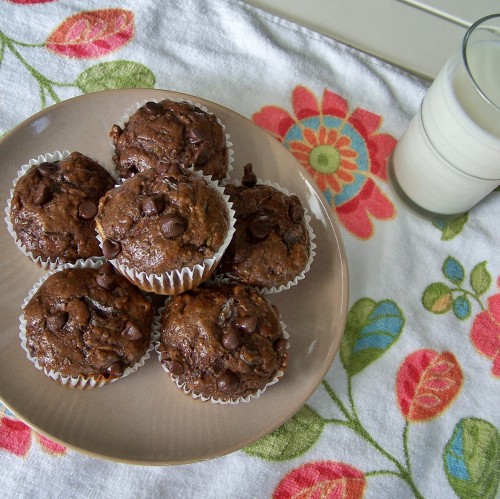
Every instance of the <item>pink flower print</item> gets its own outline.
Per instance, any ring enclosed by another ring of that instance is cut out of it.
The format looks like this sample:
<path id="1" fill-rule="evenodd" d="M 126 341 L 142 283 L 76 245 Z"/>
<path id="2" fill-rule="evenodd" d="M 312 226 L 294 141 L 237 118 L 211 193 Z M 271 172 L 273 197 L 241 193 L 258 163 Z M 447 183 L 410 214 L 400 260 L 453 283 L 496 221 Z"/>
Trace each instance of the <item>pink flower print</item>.
<path id="1" fill-rule="evenodd" d="M 47 39 L 46 44 L 48 49 L 60 55 L 82 59 L 101 57 L 120 48 L 134 36 L 134 16 L 131 11 L 117 8 L 78 12 L 69 17 L 58 26 Z"/>
<path id="2" fill-rule="evenodd" d="M 59 456 L 66 454 L 67 449 L 63 446 L 34 431 L 23 422 L 15 418 L 13 414 L 4 407 L 0 405 L 0 448 L 20 457 L 26 457 L 31 447 L 33 436 L 37 440 L 44 451 L 52 455 Z"/>
<path id="3" fill-rule="evenodd" d="M 430 420 L 438 416 L 451 404 L 458 394 L 463 383 L 463 375 L 459 364 L 455 356 L 450 352 L 441 353 L 428 349 L 422 349 L 411 354 L 405 359 L 397 374 L 396 387 L 398 405 L 405 419 L 410 422 L 421 422 Z"/>
<path id="4" fill-rule="evenodd" d="M 387 180 L 387 161 L 396 143 L 391 135 L 378 133 L 382 120 L 380 116 L 359 108 L 350 113 L 347 101 L 340 96 L 328 90 L 324 92 L 320 103 L 310 90 L 302 86 L 297 86 L 292 93 L 293 116 L 278 106 L 266 106 L 252 116 L 253 121 L 270 132 L 290 150 L 312 177 L 322 191 L 330 204 L 336 211 L 340 221 L 349 232 L 362 239 L 368 239 L 373 233 L 372 219 L 387 220 L 394 217 L 395 210 L 393 205 L 378 186 L 378 182 Z"/>
<path id="5" fill-rule="evenodd" d="M 500 377 L 500 294 L 496 294 L 488 298 L 487 302 L 488 304 L 487 309 L 482 311 L 475 317 L 470 334 L 471 341 L 475 348 L 482 354 L 493 361 L 491 372 L 495 377 Z M 497 282 L 500 288 L 500 277 Z"/>
<path id="6" fill-rule="evenodd" d="M 318 461 L 305 464 L 289 472 L 280 482 L 274 492 L 273 499 L 309 498 L 314 499 L 328 498 L 333 499 L 359 499 L 363 497 L 366 484 L 366 479 L 363 473 L 357 469 L 351 466 L 341 462 L 327 461 Z"/>

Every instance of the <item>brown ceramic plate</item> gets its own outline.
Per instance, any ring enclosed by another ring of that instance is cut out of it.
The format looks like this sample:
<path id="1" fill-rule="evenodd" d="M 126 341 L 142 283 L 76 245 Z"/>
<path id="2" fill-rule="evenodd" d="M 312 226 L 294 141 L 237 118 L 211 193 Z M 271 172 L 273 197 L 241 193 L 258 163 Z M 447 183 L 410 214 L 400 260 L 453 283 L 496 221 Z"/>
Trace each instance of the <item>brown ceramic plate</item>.
<path id="1" fill-rule="evenodd" d="M 27 360 L 18 338 L 18 319 L 25 296 L 43 272 L 17 249 L 3 222 L 0 231 L 0 270 L 2 295 L 0 317 L 0 399 L 16 415 L 41 433 L 72 448 L 91 455 L 116 461 L 140 464 L 178 464 L 199 461 L 230 453 L 250 444 L 282 425 L 305 403 L 320 383 L 331 365 L 343 333 L 348 303 L 348 275 L 346 258 L 339 228 L 321 193 L 295 158 L 276 140 L 252 122 L 228 109 L 196 97 L 160 90 L 111 90 L 70 99 L 38 113 L 21 124 L 0 142 L 1 169 L 0 174 L 1 199 L 5 207 L 13 179 L 19 167 L 38 155 L 60 150 L 79 151 L 96 159 L 109 169 L 113 168 L 108 132 L 129 105 L 145 99 L 186 98 L 205 106 L 224 122 L 233 144 L 234 154 L 233 178 L 241 178 L 243 165 L 251 161 L 258 176 L 278 183 L 300 197 L 312 217 L 311 225 L 316 235 L 316 257 L 306 278 L 288 290 L 270 296 L 270 300 L 278 306 L 290 336 L 290 364 L 283 380 L 270 388 L 258 399 L 236 405 L 217 405 L 192 399 L 179 390 L 160 367 L 157 357 L 153 356 L 133 375 L 99 389 L 83 391 L 62 386 L 39 371 Z"/>

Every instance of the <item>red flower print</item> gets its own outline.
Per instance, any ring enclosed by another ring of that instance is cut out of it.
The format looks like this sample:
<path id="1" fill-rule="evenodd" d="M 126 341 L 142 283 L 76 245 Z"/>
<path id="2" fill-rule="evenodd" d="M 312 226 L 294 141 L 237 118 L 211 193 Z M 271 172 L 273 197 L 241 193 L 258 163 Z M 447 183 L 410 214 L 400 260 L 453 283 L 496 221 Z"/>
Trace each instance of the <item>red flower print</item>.
<path id="1" fill-rule="evenodd" d="M 48 49 L 60 55 L 83 59 L 100 57 L 120 48 L 131 39 L 134 33 L 134 16 L 132 12 L 127 10 L 117 8 L 80 12 L 71 16 L 58 26 L 47 39 L 46 44 Z"/>
<path id="2" fill-rule="evenodd" d="M 31 447 L 33 436 L 35 437 L 44 451 L 52 455 L 63 455 L 68 451 L 65 447 L 32 430 L 31 428 L 21 421 L 14 418 L 12 414 L 0 404 L 0 448 L 20 457 L 26 457 Z"/>
<path id="3" fill-rule="evenodd" d="M 33 4 L 46 3 L 54 1 L 55 0 L 8 0 L 9 2 L 19 4 L 26 4 L 24 5 Z"/>
<path id="4" fill-rule="evenodd" d="M 500 377 L 500 294 L 496 294 L 488 298 L 488 305 L 487 309 L 481 312 L 475 317 L 471 331 L 470 336 L 471 341 L 474 346 L 480 353 L 493 360 L 492 373 L 495 377 Z M 497 284 L 500 288 L 500 277 Z"/>
<path id="5" fill-rule="evenodd" d="M 330 204 L 336 211 L 340 221 L 349 232 L 363 239 L 371 237 L 373 233 L 372 218 L 384 220 L 393 218 L 395 213 L 394 206 L 376 184 L 380 181 L 387 181 L 387 161 L 396 143 L 392 136 L 378 133 L 382 121 L 381 117 L 358 107 L 350 115 L 347 101 L 329 90 L 325 90 L 320 103 L 309 89 L 298 85 L 292 94 L 293 117 L 285 109 L 275 106 L 266 106 L 252 116 L 253 121 L 270 132 L 288 148 L 310 174 L 324 194 Z"/>
<path id="6" fill-rule="evenodd" d="M 325 498 L 332 499 L 358 499 L 363 497 L 366 484 L 366 480 L 362 472 L 344 463 L 329 461 L 319 461 L 305 464 L 287 474 L 278 485 L 273 494 L 273 499 L 288 499 L 292 498 L 315 499 L 321 499 Z"/>
<path id="7" fill-rule="evenodd" d="M 401 411 L 406 420 L 410 422 L 420 422 L 429 420 L 439 415 L 451 404 L 458 394 L 463 383 L 463 375 L 457 360 L 453 354 L 449 352 L 440 353 L 429 349 L 423 349 L 410 354 L 405 360 L 398 371 L 396 385 L 398 403 Z"/>

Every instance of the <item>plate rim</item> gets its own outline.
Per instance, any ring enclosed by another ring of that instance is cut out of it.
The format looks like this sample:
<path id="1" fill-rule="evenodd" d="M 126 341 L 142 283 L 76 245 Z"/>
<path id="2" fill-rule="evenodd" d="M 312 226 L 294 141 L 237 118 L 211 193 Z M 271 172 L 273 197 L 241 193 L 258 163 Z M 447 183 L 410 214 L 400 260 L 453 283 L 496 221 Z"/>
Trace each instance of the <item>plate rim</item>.
<path id="1" fill-rule="evenodd" d="M 18 418 L 35 431 L 61 445 L 85 455 L 111 462 L 144 466 L 166 466 L 196 463 L 221 457 L 242 449 L 271 433 L 281 426 L 298 412 L 317 389 L 332 366 L 340 347 L 347 319 L 349 298 L 349 269 L 345 246 L 338 221 L 312 177 L 289 150 L 269 132 L 255 123 L 250 119 L 228 107 L 199 96 L 166 89 L 158 89 L 136 88 L 134 89 L 111 89 L 79 95 L 61 101 L 45 108 L 26 118 L 3 136 L 0 140 L 0 153 L 5 142 L 12 141 L 16 134 L 37 120 L 52 112 L 102 94 L 115 95 L 119 93 L 124 94 L 133 94 L 137 92 L 150 92 L 152 97 L 159 96 L 184 99 L 216 109 L 221 108 L 227 113 L 232 115 L 239 120 L 244 120 L 248 126 L 256 127 L 270 136 L 286 151 L 300 170 L 300 175 L 305 177 L 319 199 L 325 212 L 334 235 L 341 268 L 337 271 L 341 277 L 340 314 L 339 321 L 341 329 L 338 340 L 337 346 L 326 359 L 322 368 L 318 373 L 319 380 L 309 392 L 308 397 L 300 402 L 292 414 L 288 413 L 261 432 L 233 445 L 212 453 L 206 457 L 175 460 L 170 459 L 144 460 L 127 457 L 119 457 L 110 453 L 98 452 L 64 440 L 54 435 L 41 427 L 30 418 L 22 415 L 5 401 L 0 386 L 0 400 L 4 406 Z M 43 150 L 40 154 L 47 152 Z"/>

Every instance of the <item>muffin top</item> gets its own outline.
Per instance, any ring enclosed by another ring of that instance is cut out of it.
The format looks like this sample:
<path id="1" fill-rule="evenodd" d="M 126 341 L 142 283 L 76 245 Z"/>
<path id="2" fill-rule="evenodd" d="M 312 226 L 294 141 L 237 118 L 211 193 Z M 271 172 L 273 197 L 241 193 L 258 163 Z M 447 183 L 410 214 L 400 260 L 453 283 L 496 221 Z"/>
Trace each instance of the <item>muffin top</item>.
<path id="1" fill-rule="evenodd" d="M 235 234 L 220 263 L 218 271 L 232 280 L 261 288 L 271 288 L 286 284 L 291 281 L 303 271 L 308 262 L 310 251 L 310 240 L 304 217 L 304 209 L 298 197 L 294 195 L 289 196 L 270 185 L 258 184 L 251 164 L 247 164 L 241 185 L 228 184 L 225 189 L 231 200 L 236 216 Z"/>
<path id="2" fill-rule="evenodd" d="M 16 183 L 11 203 L 10 215 L 13 229 L 19 240 L 35 257 L 54 260 L 58 257 L 61 262 L 74 262 L 78 259 L 102 255 L 96 236 L 94 219 L 100 197 L 115 184 L 109 172 L 93 160 L 78 152 L 73 152 L 68 158 L 59 161 L 45 162 L 32 166 Z"/>
<path id="3" fill-rule="evenodd" d="M 110 136 L 115 147 L 114 161 L 120 176 L 127 178 L 150 167 L 154 167 L 159 160 L 179 164 L 185 167 L 192 167 L 217 180 L 224 179 L 228 169 L 228 154 L 224 129 L 214 114 L 207 113 L 198 107 L 184 101 L 178 102 L 166 99 L 159 102 L 147 102 L 133 114 L 123 128 L 116 124 L 111 128 Z"/>
<path id="4" fill-rule="evenodd" d="M 26 321 L 26 345 L 32 356 L 37 358 L 42 367 L 58 372 L 65 376 L 111 379 L 121 377 L 125 369 L 137 363 L 146 352 L 151 343 L 152 307 L 139 290 L 124 277 L 116 273 L 112 265 L 107 262 L 98 269 L 66 269 L 52 274 L 41 286 L 25 307 L 24 314 Z"/>
<path id="5" fill-rule="evenodd" d="M 204 286 L 173 297 L 168 300 L 163 314 L 158 349 L 161 355 L 161 361 L 179 383 L 185 383 L 187 388 L 206 397 L 224 400 L 233 400 L 250 395 L 263 388 L 277 375 L 278 371 L 286 368 L 288 360 L 287 343 L 282 330 L 277 309 L 254 289 L 237 284 L 212 285 Z"/>
<path id="6" fill-rule="evenodd" d="M 206 259 L 212 258 L 224 242 L 229 228 L 229 218 L 227 205 L 221 194 L 200 175 L 191 171 L 185 171 L 180 167 L 163 163 L 154 169 L 148 169 L 128 179 L 121 185 L 109 191 L 101 200 L 96 218 L 97 228 L 103 240 L 103 255 L 110 260 L 115 258 L 119 264 L 125 265 L 139 272 L 143 271 L 149 274 L 159 274 L 200 264 Z"/>

